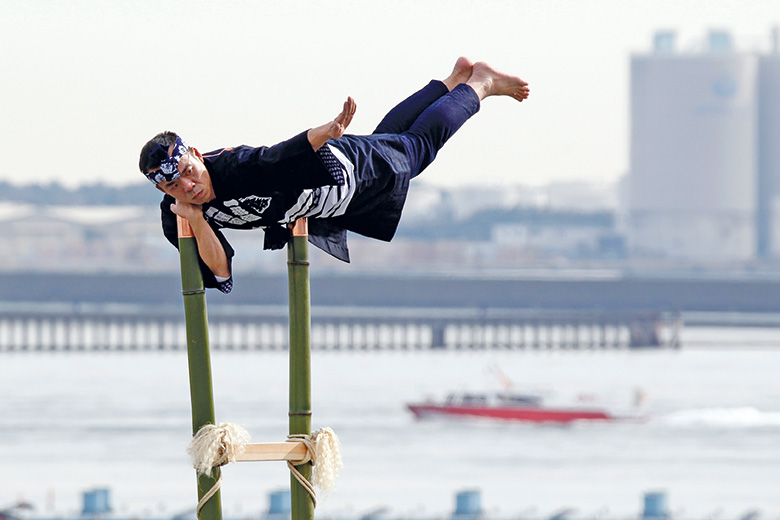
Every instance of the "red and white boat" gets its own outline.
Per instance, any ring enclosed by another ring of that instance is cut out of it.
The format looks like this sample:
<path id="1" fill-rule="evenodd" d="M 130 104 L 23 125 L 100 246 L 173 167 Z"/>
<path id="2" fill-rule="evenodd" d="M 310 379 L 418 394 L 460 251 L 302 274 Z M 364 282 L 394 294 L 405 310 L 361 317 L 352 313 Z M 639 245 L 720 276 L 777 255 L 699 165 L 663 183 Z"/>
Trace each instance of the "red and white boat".
<path id="1" fill-rule="evenodd" d="M 570 423 L 576 421 L 610 421 L 618 419 L 603 409 L 577 406 L 567 407 L 546 407 L 541 396 L 504 392 L 492 393 L 452 393 L 442 402 L 429 401 L 407 404 L 408 409 L 419 419 L 436 416 L 484 418 L 541 423 Z"/>

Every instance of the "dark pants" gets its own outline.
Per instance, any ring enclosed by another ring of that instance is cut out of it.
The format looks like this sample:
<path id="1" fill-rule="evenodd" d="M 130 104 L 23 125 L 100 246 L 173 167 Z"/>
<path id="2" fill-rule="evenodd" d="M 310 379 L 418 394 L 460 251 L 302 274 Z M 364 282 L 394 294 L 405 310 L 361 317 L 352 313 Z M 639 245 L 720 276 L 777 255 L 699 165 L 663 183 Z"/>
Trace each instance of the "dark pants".
<path id="1" fill-rule="evenodd" d="M 412 171 L 412 178 L 420 174 L 435 158 L 438 151 L 444 144 L 480 107 L 480 100 L 472 88 L 462 83 L 449 92 L 442 81 L 433 80 L 429 84 L 400 103 L 387 114 L 377 127 L 373 134 L 397 134 L 402 137 Z"/>

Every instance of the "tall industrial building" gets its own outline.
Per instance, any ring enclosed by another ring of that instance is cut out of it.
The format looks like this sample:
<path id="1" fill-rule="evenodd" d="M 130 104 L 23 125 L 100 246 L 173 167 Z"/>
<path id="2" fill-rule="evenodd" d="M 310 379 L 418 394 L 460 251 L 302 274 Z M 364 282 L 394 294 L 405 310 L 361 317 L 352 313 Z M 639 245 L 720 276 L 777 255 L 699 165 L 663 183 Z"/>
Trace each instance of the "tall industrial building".
<path id="1" fill-rule="evenodd" d="M 758 220 L 757 225 L 758 235 L 757 252 L 760 257 L 780 257 L 780 47 L 780 37 L 776 28 L 774 34 L 772 54 L 759 57 L 758 132 Z"/>
<path id="2" fill-rule="evenodd" d="M 773 51 L 770 55 L 735 50 L 729 34 L 721 31 L 710 32 L 706 50 L 690 53 L 677 52 L 674 32 L 656 33 L 653 53 L 633 56 L 631 62 L 631 143 L 628 203 L 628 240 L 632 254 L 696 260 L 742 261 L 759 256 L 780 256 L 780 56 L 775 29 Z"/>

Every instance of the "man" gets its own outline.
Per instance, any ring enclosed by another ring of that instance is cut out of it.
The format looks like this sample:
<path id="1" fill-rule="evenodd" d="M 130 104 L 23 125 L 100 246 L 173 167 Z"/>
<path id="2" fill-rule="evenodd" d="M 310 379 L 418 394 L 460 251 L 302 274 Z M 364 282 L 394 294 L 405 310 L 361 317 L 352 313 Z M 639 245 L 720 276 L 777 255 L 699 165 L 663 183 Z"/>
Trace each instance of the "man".
<path id="1" fill-rule="evenodd" d="M 232 287 L 231 263 L 234 251 L 221 232 L 221 228 L 248 229 L 262 227 L 265 231 L 265 249 L 282 248 L 289 239 L 288 224 L 302 217 L 309 217 L 309 241 L 342 261 L 349 261 L 346 230 L 387 241 L 392 239 L 400 219 L 410 180 L 424 170 L 451 135 L 480 108 L 481 101 L 490 96 L 509 96 L 521 102 L 529 96 L 528 84 L 518 77 L 499 72 L 488 64 L 460 57 L 448 78 L 441 81 L 434 80 L 391 110 L 370 136 L 344 134 L 357 109 L 353 98 L 347 99 L 340 114 L 332 121 L 273 146 L 256 148 L 245 146 L 226 148 L 203 154 L 172 132 L 159 133 L 143 147 L 139 164 L 141 172 L 165 194 L 161 204 L 163 229 L 167 239 L 177 246 L 176 214 L 189 222 L 196 238 L 205 285 L 228 293 Z"/>

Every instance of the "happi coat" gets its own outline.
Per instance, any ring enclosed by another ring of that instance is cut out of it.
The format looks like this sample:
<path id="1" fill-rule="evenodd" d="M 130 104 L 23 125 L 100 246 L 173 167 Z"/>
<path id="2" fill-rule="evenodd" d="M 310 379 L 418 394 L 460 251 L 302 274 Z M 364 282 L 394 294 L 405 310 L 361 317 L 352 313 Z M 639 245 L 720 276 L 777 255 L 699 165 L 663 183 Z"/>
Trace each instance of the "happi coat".
<path id="1" fill-rule="evenodd" d="M 378 134 L 363 136 L 346 135 L 332 140 L 315 152 L 307 138 L 307 131 L 288 140 L 270 147 L 241 146 L 216 150 L 202 155 L 217 198 L 202 205 L 204 216 L 222 244 L 232 271 L 234 251 L 221 230 L 263 228 L 265 232 L 264 249 L 278 249 L 284 247 L 291 235 L 285 223 L 295 219 L 294 209 L 301 201 L 316 202 L 318 197 L 340 198 L 337 208 L 309 219 L 309 242 L 342 261 L 349 262 L 346 232 L 352 231 L 368 237 L 390 241 L 395 234 L 408 190 L 411 172 L 402 141 L 393 134 Z M 169 207 L 176 201 L 166 194 L 160 204 L 163 230 L 166 238 L 178 248 L 176 216 Z M 200 261 L 205 287 L 216 287 L 227 292 L 232 284 L 219 283 L 206 265 Z M 350 190 L 346 198 L 344 190 Z"/>

